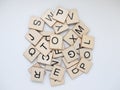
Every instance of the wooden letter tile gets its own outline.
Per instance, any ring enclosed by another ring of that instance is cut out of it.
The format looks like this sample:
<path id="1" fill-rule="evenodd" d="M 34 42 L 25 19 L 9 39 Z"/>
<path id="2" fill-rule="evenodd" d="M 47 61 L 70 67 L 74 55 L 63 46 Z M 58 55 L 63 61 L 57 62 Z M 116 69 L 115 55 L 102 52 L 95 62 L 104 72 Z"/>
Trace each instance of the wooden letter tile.
<path id="1" fill-rule="evenodd" d="M 25 37 L 31 44 L 35 45 L 39 42 L 42 37 L 42 35 L 38 32 L 35 30 L 29 30 L 27 34 L 26 33 Z"/>
<path id="2" fill-rule="evenodd" d="M 72 79 L 73 79 L 81 75 L 83 72 L 78 69 L 77 66 L 79 64 L 75 64 L 75 65 L 68 69 L 67 70 L 68 73 L 71 78 Z"/>
<path id="3" fill-rule="evenodd" d="M 69 25 L 70 24 L 74 24 L 79 22 L 79 17 L 76 9 L 72 9 L 70 10 L 69 11 L 68 16 L 66 20 L 67 24 Z"/>
<path id="4" fill-rule="evenodd" d="M 40 53 L 40 54 L 37 59 L 37 62 L 44 64 L 46 64 L 50 65 L 52 60 L 52 54 L 54 53 L 51 52 L 47 55 L 46 56 Z"/>
<path id="5" fill-rule="evenodd" d="M 57 22 L 53 25 L 53 29 L 54 29 L 56 34 L 58 34 L 62 32 L 63 32 L 68 29 L 68 26 L 65 22 L 64 24 L 59 22 Z"/>
<path id="6" fill-rule="evenodd" d="M 52 59 L 52 60 L 50 65 L 46 65 L 45 69 L 49 71 L 53 71 L 52 70 L 55 64 L 56 65 L 61 65 L 61 60 L 56 59 Z"/>
<path id="7" fill-rule="evenodd" d="M 64 49 L 64 45 L 63 44 L 63 49 L 59 50 L 58 49 L 54 49 L 53 52 L 53 58 L 56 58 L 63 57 L 63 55 L 62 50 Z"/>
<path id="8" fill-rule="evenodd" d="M 64 23 L 68 15 L 68 10 L 66 10 L 62 8 L 57 8 L 55 11 L 53 18 L 54 19 L 62 23 Z"/>
<path id="9" fill-rule="evenodd" d="M 62 49 L 63 47 L 63 43 L 62 36 L 61 35 L 57 35 L 54 34 L 50 35 L 50 48 L 53 49 Z"/>
<path id="10" fill-rule="evenodd" d="M 77 55 L 76 51 L 72 45 L 71 47 L 69 47 L 63 50 L 63 54 L 67 62 L 69 62 L 73 61 L 78 58 L 78 53 Z"/>
<path id="11" fill-rule="evenodd" d="M 44 23 L 44 21 L 39 17 L 33 16 L 30 18 L 29 27 L 30 29 L 34 29 L 39 31 L 43 31 Z"/>
<path id="12" fill-rule="evenodd" d="M 51 86 L 56 86 L 64 84 L 64 83 L 65 82 L 63 78 L 61 81 L 60 81 L 52 79 L 50 79 L 50 82 Z"/>
<path id="13" fill-rule="evenodd" d="M 47 10 L 44 14 L 44 16 L 43 14 L 41 18 L 51 27 L 53 26 L 56 21 L 56 20 L 53 19 L 53 14 L 52 10 Z"/>
<path id="14" fill-rule="evenodd" d="M 73 66 L 79 62 L 78 60 L 75 60 L 71 62 L 67 62 L 64 57 L 63 59 L 62 59 L 64 63 L 66 68 L 69 68 Z"/>
<path id="15" fill-rule="evenodd" d="M 45 39 L 46 41 L 50 41 L 50 35 L 55 33 L 52 31 L 44 31 L 42 32 L 41 33 Z"/>
<path id="16" fill-rule="evenodd" d="M 23 56 L 31 62 L 33 62 L 39 54 L 39 51 L 32 45 L 30 45 L 26 51 L 25 51 L 23 55 L 25 55 Z"/>
<path id="17" fill-rule="evenodd" d="M 82 58 L 79 63 L 77 67 L 78 68 L 83 72 L 86 73 L 88 73 L 92 66 L 92 62 L 87 60 L 83 58 Z"/>
<path id="18" fill-rule="evenodd" d="M 47 42 L 43 37 L 42 39 L 36 46 L 36 47 L 42 54 L 46 56 L 51 50 L 49 47 L 49 42 Z"/>
<path id="19" fill-rule="evenodd" d="M 92 53 L 91 49 L 81 48 L 80 51 L 80 57 L 83 58 L 88 59 L 86 60 L 91 60 L 92 58 Z"/>
<path id="20" fill-rule="evenodd" d="M 29 73 L 32 73 L 32 68 L 34 67 L 38 67 L 39 69 L 40 65 L 39 63 L 36 63 L 34 64 L 28 69 Z"/>
<path id="21" fill-rule="evenodd" d="M 55 64 L 51 73 L 50 78 L 56 80 L 61 81 L 64 76 L 65 70 L 63 67 L 56 65 Z"/>
<path id="22" fill-rule="evenodd" d="M 88 33 L 88 31 L 89 31 L 87 26 L 81 21 L 80 22 L 76 24 L 73 28 L 73 31 L 81 38 L 83 37 L 81 36 Z"/>
<path id="23" fill-rule="evenodd" d="M 42 68 L 34 67 L 32 68 L 31 79 L 32 81 L 43 82 L 44 78 L 45 70 Z"/>
<path id="24" fill-rule="evenodd" d="M 77 53 L 79 54 L 79 51 L 81 47 L 81 39 L 79 37 L 74 44 L 74 47 Z"/>
<path id="25" fill-rule="evenodd" d="M 81 46 L 87 48 L 93 49 L 94 45 L 94 37 L 85 35 L 84 34 L 82 38 L 82 42 Z"/>
<path id="26" fill-rule="evenodd" d="M 63 55 L 62 50 L 55 50 L 57 49 L 53 50 L 53 58 L 56 58 L 63 57 Z"/>
<path id="27" fill-rule="evenodd" d="M 73 45 L 77 39 L 79 37 L 71 30 L 63 37 L 65 38 L 63 38 L 65 42 L 66 42 L 70 45 Z"/>

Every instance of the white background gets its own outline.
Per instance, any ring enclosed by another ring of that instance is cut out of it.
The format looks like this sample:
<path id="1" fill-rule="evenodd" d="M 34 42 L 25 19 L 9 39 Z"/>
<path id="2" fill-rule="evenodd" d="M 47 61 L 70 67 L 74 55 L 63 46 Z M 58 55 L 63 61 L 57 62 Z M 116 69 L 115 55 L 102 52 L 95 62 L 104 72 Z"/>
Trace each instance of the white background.
<path id="1" fill-rule="evenodd" d="M 0 0 L 0 90 L 74 90 L 120 90 L 120 35 L 120 0 Z M 30 16 L 34 15 L 39 16 L 44 13 L 44 11 L 48 9 L 54 9 L 59 6 L 69 9 L 71 8 L 75 8 L 78 10 L 80 19 L 87 25 L 90 29 L 89 35 L 91 35 L 95 37 L 95 47 L 93 53 L 93 66 L 89 73 L 88 74 L 84 74 L 73 80 L 72 81 L 66 72 L 65 79 L 65 84 L 61 86 L 53 87 L 50 86 L 49 78 L 48 77 L 48 73 L 45 77 L 45 79 L 43 83 L 36 83 L 31 81 L 29 72 L 27 70 L 32 64 L 23 57 L 23 53 L 28 46 L 29 46 L 29 42 L 24 38 L 24 36 L 28 30 L 28 24 Z"/>

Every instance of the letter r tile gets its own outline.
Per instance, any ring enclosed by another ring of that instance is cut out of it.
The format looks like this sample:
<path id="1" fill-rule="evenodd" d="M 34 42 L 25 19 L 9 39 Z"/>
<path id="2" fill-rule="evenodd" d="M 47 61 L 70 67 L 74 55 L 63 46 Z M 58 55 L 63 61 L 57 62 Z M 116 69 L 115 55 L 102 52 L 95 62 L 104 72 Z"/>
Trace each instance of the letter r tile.
<path id="1" fill-rule="evenodd" d="M 43 82 L 45 73 L 45 70 L 43 68 L 33 67 L 31 71 L 32 71 L 31 74 L 31 80 L 34 81 L 39 82 Z"/>

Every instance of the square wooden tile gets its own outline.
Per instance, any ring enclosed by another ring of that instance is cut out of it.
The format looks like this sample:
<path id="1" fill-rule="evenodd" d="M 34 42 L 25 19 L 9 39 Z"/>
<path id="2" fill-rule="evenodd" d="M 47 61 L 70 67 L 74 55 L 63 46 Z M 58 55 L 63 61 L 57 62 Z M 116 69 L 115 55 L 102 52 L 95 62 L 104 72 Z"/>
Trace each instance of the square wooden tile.
<path id="1" fill-rule="evenodd" d="M 38 31 L 34 30 L 29 30 L 27 34 L 26 33 L 25 37 L 31 44 L 35 45 L 39 42 L 42 37 L 42 36 Z"/>
<path id="2" fill-rule="evenodd" d="M 31 29 L 34 29 L 39 31 L 43 31 L 44 25 L 44 21 L 39 17 L 33 16 L 30 18 L 29 25 L 28 27 Z"/>
<path id="3" fill-rule="evenodd" d="M 46 41 L 43 37 L 40 42 L 36 45 L 36 47 L 42 54 L 46 56 L 51 50 L 49 47 L 49 43 L 50 42 Z"/>
<path id="4" fill-rule="evenodd" d="M 64 76 L 65 70 L 63 67 L 56 65 L 54 65 L 53 69 L 50 75 L 50 78 L 56 80 L 61 81 Z"/>
<path id="5" fill-rule="evenodd" d="M 64 23 L 68 15 L 68 10 L 67 10 L 63 8 L 60 7 L 56 9 L 54 14 L 53 19 L 54 19 L 62 23 Z"/>
<path id="6" fill-rule="evenodd" d="M 53 26 L 56 21 L 56 20 L 53 19 L 53 11 L 51 10 L 47 10 L 41 17 L 45 22 L 47 24 L 51 27 Z"/>
<path id="7" fill-rule="evenodd" d="M 40 33 L 42 34 L 44 39 L 49 42 L 50 40 L 50 35 L 55 33 L 53 32 L 55 31 L 44 31 Z"/>
<path id="8" fill-rule="evenodd" d="M 83 72 L 81 71 L 77 68 L 77 64 L 75 64 L 75 65 L 71 67 L 68 69 L 67 70 L 68 73 L 71 79 L 74 79 L 79 76 L 82 75 Z"/>
<path id="9" fill-rule="evenodd" d="M 69 28 L 67 24 L 65 22 L 64 24 L 59 22 L 57 22 L 53 25 L 53 29 L 54 29 L 56 34 L 57 34 L 61 33 L 65 31 Z"/>
<path id="10" fill-rule="evenodd" d="M 58 49 L 51 50 L 53 51 L 53 58 L 55 59 L 60 57 L 64 57 L 63 56 L 62 50 L 64 49 L 64 43 L 63 45 L 63 49 L 60 50 Z"/>
<path id="11" fill-rule="evenodd" d="M 31 62 L 33 62 L 39 54 L 39 51 L 32 45 L 30 45 L 27 50 L 23 53 L 24 57 L 27 59 Z"/>
<path id="12" fill-rule="evenodd" d="M 71 46 L 67 48 L 62 51 L 65 58 L 67 62 L 70 62 L 76 60 L 78 58 L 78 54 L 76 52 L 75 48 L 72 46 Z"/>
<path id="13" fill-rule="evenodd" d="M 64 59 L 66 58 L 62 58 L 64 64 L 67 69 L 73 66 L 79 62 L 78 60 L 75 60 L 71 62 L 68 62 Z"/>
<path id="14" fill-rule="evenodd" d="M 66 21 L 68 25 L 78 23 L 79 21 L 79 17 L 76 9 L 73 9 L 69 10 L 68 16 L 66 20 Z"/>
<path id="15" fill-rule="evenodd" d="M 77 67 L 78 68 L 83 72 L 86 73 L 88 73 L 92 66 L 92 62 L 83 58 L 82 57 Z"/>
<path id="16" fill-rule="evenodd" d="M 65 42 L 66 42 L 70 45 L 73 45 L 76 41 L 78 37 L 71 29 L 64 37 L 65 38 L 63 38 Z"/>
<path id="17" fill-rule="evenodd" d="M 36 63 L 34 64 L 29 68 L 28 69 L 29 73 L 32 73 L 32 68 L 34 67 L 38 67 L 39 69 L 40 65 L 39 63 Z"/>
<path id="18" fill-rule="evenodd" d="M 32 81 L 43 82 L 45 73 L 45 70 L 42 68 L 34 67 L 32 68 L 31 79 Z"/>
<path id="19" fill-rule="evenodd" d="M 65 81 L 63 78 L 61 81 L 50 79 L 50 82 L 51 86 L 56 86 L 63 85 Z"/>
<path id="20" fill-rule="evenodd" d="M 53 50 L 53 58 L 56 58 L 63 57 L 63 55 L 62 50 L 58 50 L 57 49 Z"/>
<path id="21" fill-rule="evenodd" d="M 56 65 L 61 65 L 61 60 L 56 59 L 52 59 L 52 60 L 50 65 L 46 65 L 45 69 L 49 71 L 53 71 L 52 70 L 55 64 Z"/>
<path id="22" fill-rule="evenodd" d="M 81 50 L 81 39 L 79 37 L 74 44 L 74 47 L 77 53 L 79 54 L 80 48 Z"/>
<path id="23" fill-rule="evenodd" d="M 88 59 L 86 60 L 91 60 L 92 58 L 92 53 L 91 49 L 83 48 L 81 48 L 80 51 L 80 57 L 83 58 Z"/>
<path id="24" fill-rule="evenodd" d="M 93 49 L 94 45 L 94 37 L 86 35 L 83 35 L 82 39 L 82 43 L 81 46 L 87 48 Z"/>
<path id="25" fill-rule="evenodd" d="M 41 53 L 40 54 L 37 59 L 37 62 L 40 63 L 50 65 L 52 61 L 52 57 L 53 53 L 51 51 L 50 53 L 46 55 L 46 56 Z"/>
<path id="26" fill-rule="evenodd" d="M 75 25 L 72 30 L 73 30 L 81 39 L 83 35 L 87 34 L 89 30 L 87 26 L 81 21 Z"/>
<path id="27" fill-rule="evenodd" d="M 63 39 L 61 35 L 52 34 L 51 36 L 50 34 L 50 48 L 53 49 L 62 49 L 63 47 Z"/>

